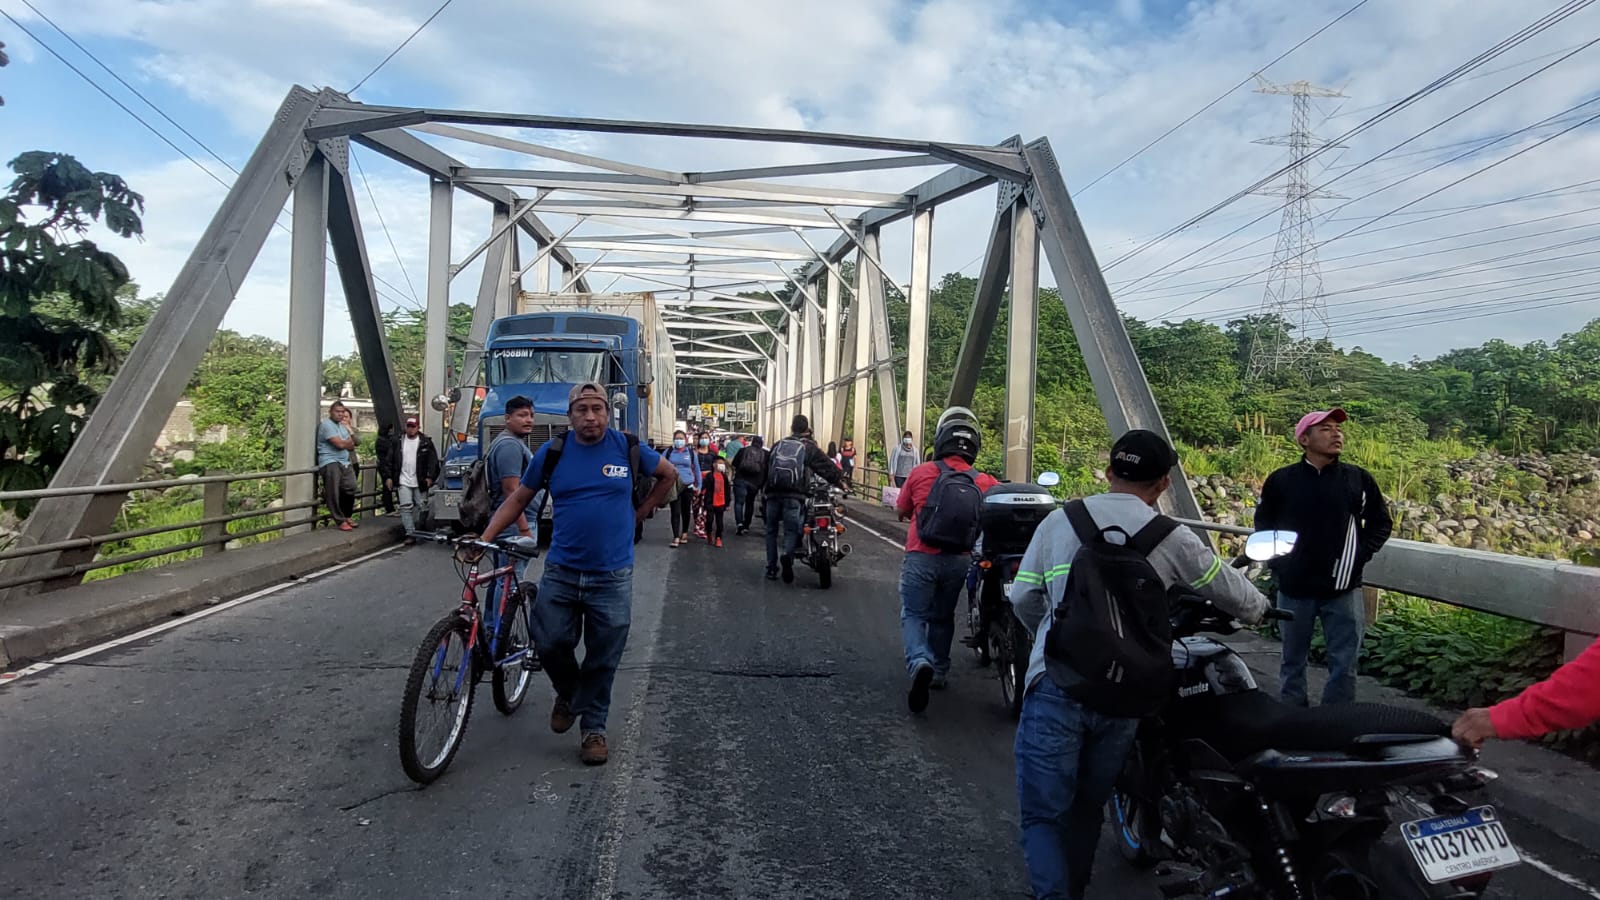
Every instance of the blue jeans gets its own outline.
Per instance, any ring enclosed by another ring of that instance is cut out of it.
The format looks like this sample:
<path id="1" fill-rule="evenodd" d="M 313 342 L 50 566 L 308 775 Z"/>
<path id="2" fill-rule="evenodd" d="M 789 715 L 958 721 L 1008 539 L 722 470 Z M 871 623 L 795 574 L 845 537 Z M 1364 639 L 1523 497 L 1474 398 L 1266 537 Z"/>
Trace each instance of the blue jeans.
<path id="1" fill-rule="evenodd" d="M 626 642 L 631 623 L 632 566 L 608 572 L 585 572 L 546 562 L 532 619 L 533 636 L 541 661 L 558 696 L 566 700 L 579 720 L 582 734 L 605 733 L 613 682 Z M 574 651 L 581 636 L 586 652 L 580 666 Z"/>
<path id="2" fill-rule="evenodd" d="M 1088 884 L 1103 819 L 1103 811 L 1134 740 L 1139 720 L 1102 716 L 1069 699 L 1047 674 L 1026 693 L 1014 745 L 1022 847 L 1029 879 L 1035 898 L 1081 898 Z"/>
<path id="3" fill-rule="evenodd" d="M 1329 673 L 1322 697 L 1322 704 L 1352 702 L 1355 698 L 1359 651 L 1365 630 L 1365 612 L 1363 592 L 1358 587 L 1325 599 L 1298 598 L 1279 592 L 1276 605 L 1295 614 L 1294 620 L 1280 623 L 1282 646 L 1280 677 L 1280 695 L 1283 702 L 1304 707 L 1308 705 L 1306 669 L 1316 621 L 1321 620 L 1327 652 Z"/>
<path id="4" fill-rule="evenodd" d="M 946 677 L 950 667 L 950 651 L 955 631 L 954 615 L 971 561 L 967 554 L 947 553 L 931 554 L 909 550 L 904 557 L 899 583 L 903 643 L 908 673 L 914 672 L 918 665 L 925 662 L 932 666 L 937 677 Z"/>
<path id="5" fill-rule="evenodd" d="M 768 496 L 765 509 L 767 566 L 770 571 L 778 567 L 778 534 L 781 529 L 784 533 L 783 557 L 790 558 L 794 556 L 801 531 L 802 500 L 798 497 L 786 496 Z"/>
<path id="6" fill-rule="evenodd" d="M 502 556 L 492 553 L 485 555 L 479 564 L 480 572 L 499 567 L 509 560 L 513 564 L 515 581 L 520 584 L 526 580 L 526 571 L 531 561 L 506 555 Z M 497 578 L 489 583 L 486 595 L 485 618 L 485 626 L 491 635 L 497 631 L 499 606 L 498 593 L 501 580 Z M 483 537 L 482 540 L 491 542 L 504 538 L 515 537 L 519 532 L 514 524 L 491 537 Z M 531 531 L 537 536 L 537 520 L 527 519 Z"/>
<path id="7" fill-rule="evenodd" d="M 761 486 L 755 481 L 749 478 L 742 478 L 734 482 L 734 512 L 735 522 L 738 527 L 748 529 L 755 512 L 756 500 Z"/>

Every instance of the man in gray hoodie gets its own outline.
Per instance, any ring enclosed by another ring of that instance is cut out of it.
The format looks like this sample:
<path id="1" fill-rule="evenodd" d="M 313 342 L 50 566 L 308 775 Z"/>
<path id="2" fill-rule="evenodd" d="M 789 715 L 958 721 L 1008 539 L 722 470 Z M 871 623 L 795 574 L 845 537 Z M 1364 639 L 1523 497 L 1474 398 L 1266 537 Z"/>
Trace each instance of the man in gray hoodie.
<path id="1" fill-rule="evenodd" d="M 1070 571 L 1081 544 L 1064 511 L 1055 510 L 1040 524 L 1021 562 L 1009 599 L 1018 617 L 1034 636 L 1027 676 L 1027 688 L 1015 743 L 1023 851 L 1031 885 L 1037 897 L 1084 897 L 1102 821 L 1102 811 L 1134 739 L 1139 720 L 1102 715 L 1068 695 L 1046 669 L 1045 640 L 1067 588 Z M 1108 471 L 1109 493 L 1082 498 L 1085 506 L 1099 529 L 1116 528 L 1133 537 L 1156 517 L 1156 502 L 1169 488 L 1178 457 L 1166 440 L 1151 431 L 1135 430 L 1125 433 L 1113 446 Z M 1166 586 L 1183 584 L 1214 601 L 1222 610 L 1252 623 L 1260 620 L 1270 604 L 1240 571 L 1225 564 L 1202 538 L 1188 528 L 1178 527 L 1159 542 L 1146 558 Z"/>

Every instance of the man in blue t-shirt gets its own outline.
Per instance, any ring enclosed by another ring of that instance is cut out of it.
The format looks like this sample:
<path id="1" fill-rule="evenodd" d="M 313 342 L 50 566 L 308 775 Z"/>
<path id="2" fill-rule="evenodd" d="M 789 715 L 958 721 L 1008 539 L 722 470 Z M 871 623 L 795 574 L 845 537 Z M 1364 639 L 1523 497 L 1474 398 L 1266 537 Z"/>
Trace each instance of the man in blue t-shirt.
<path id="1" fill-rule="evenodd" d="M 581 761 L 592 766 L 607 763 L 606 723 L 615 673 L 624 650 L 631 621 L 631 593 L 635 526 L 662 502 L 677 477 L 676 470 L 651 447 L 638 446 L 640 474 L 632 471 L 629 436 L 608 427 L 610 409 L 603 386 L 589 381 L 569 391 L 569 432 L 561 438 L 562 448 L 546 482 L 544 470 L 554 442 L 547 442 L 535 453 L 518 486 L 497 509 L 484 533 L 497 534 L 520 516 L 540 489 L 547 489 L 553 506 L 552 538 L 533 611 L 533 639 L 557 695 L 551 711 L 551 730 L 563 734 L 581 719 Z M 653 490 L 636 509 L 634 502 L 634 478 L 645 471 L 657 478 Z M 581 666 L 574 653 L 581 634 L 586 650 Z"/>

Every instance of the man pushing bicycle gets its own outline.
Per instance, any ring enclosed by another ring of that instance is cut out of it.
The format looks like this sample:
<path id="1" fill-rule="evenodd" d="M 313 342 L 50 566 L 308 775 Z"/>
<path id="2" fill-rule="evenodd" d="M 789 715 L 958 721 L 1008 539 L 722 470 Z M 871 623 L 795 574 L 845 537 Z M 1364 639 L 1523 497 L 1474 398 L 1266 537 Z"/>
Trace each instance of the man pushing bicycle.
<path id="1" fill-rule="evenodd" d="M 532 637 L 556 694 L 550 717 L 551 729 L 559 735 L 579 723 L 582 735 L 580 758 L 588 766 L 607 763 L 606 725 L 613 682 L 630 627 L 635 525 L 661 502 L 678 476 L 670 463 L 636 438 L 609 427 L 610 408 L 603 386 L 590 382 L 577 385 L 569 392 L 569 432 L 543 444 L 529 462 L 518 485 L 497 509 L 483 533 L 497 535 L 520 516 L 540 489 L 546 489 L 552 506 L 552 536 L 532 613 Z M 653 475 L 655 482 L 648 491 L 634 489 L 637 481 Z M 575 650 L 581 633 L 586 651 L 580 665 Z"/>

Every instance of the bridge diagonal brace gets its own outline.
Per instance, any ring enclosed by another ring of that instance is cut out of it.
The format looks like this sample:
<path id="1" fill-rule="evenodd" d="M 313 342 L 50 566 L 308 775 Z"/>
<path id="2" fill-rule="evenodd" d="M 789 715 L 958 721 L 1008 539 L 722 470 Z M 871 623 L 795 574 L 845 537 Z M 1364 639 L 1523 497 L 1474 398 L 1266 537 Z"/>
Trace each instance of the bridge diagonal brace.
<path id="1" fill-rule="evenodd" d="M 394 379 L 392 361 L 388 347 L 384 323 L 357 209 L 355 196 L 347 172 L 334 165 L 329 167 L 328 208 L 328 234 L 350 316 L 358 352 L 381 430 L 392 425 L 398 433 L 402 411 L 400 395 Z"/>

